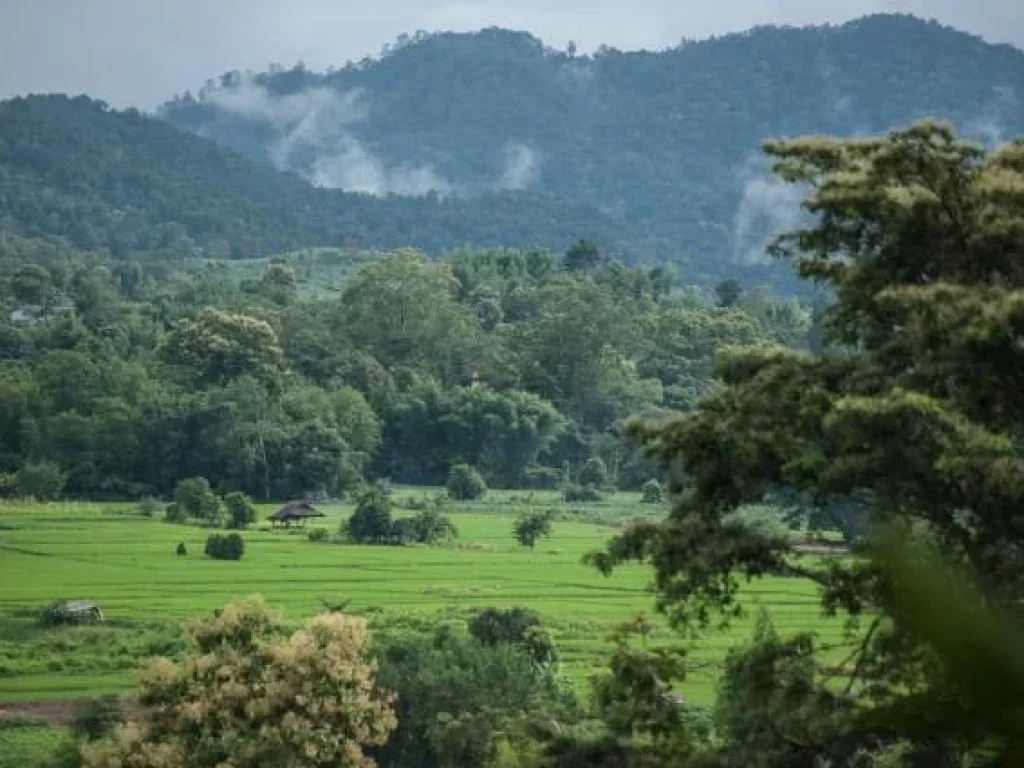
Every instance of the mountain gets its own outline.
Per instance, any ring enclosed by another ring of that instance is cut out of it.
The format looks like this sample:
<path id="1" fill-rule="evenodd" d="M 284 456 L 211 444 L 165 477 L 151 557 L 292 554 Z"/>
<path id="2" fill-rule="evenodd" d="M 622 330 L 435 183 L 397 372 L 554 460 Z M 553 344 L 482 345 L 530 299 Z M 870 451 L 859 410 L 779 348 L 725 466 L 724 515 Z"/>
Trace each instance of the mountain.
<path id="1" fill-rule="evenodd" d="M 63 240 L 82 250 L 107 249 L 117 258 L 180 258 L 198 255 L 217 257 L 251 257 L 303 247 L 328 245 L 390 248 L 411 245 L 436 253 L 460 246 L 536 245 L 563 248 L 582 236 L 592 236 L 614 248 L 636 245 L 644 234 L 623 235 L 616 221 L 594 208 L 530 192 L 492 191 L 470 199 L 435 195 L 382 197 L 316 188 L 298 176 L 278 170 L 137 111 L 117 111 L 89 98 L 52 95 L 14 99 L 0 104 L 0 231 L 27 237 Z"/>
<path id="2" fill-rule="evenodd" d="M 509 189 L 545 195 L 597 209 L 615 225 L 622 240 L 681 253 L 717 266 L 758 260 L 768 231 L 793 224 L 799 215 L 796 194 L 771 182 L 758 154 L 764 138 L 809 133 L 854 134 L 882 132 L 928 115 L 950 119 L 962 130 L 990 143 L 1024 131 L 1024 52 L 903 15 L 877 15 L 839 26 L 800 28 L 767 27 L 656 52 L 622 52 L 606 48 L 588 57 L 552 50 L 528 34 L 492 28 L 475 34 L 419 34 L 401 39 L 381 56 L 324 73 L 276 67 L 259 74 L 228 73 L 196 93 L 170 100 L 158 113 L 170 123 L 309 179 L 315 184 L 381 195 L 437 192 L 457 200 Z"/>

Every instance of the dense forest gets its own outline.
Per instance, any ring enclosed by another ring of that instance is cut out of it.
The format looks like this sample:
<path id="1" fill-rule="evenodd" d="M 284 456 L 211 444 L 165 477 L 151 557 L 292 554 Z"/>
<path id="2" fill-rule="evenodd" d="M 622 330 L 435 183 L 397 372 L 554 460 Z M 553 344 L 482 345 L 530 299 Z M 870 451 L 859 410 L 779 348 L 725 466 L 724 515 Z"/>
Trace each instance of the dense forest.
<path id="1" fill-rule="evenodd" d="M 368 477 L 441 485 L 454 465 L 471 464 L 491 485 L 553 487 L 575 480 L 589 460 L 599 465 L 598 484 L 637 488 L 654 474 L 621 431 L 630 414 L 689 410 L 712 386 L 712 360 L 718 348 L 731 344 L 805 346 L 812 316 L 797 300 L 781 300 L 762 288 L 739 293 L 724 283 L 720 298 L 696 288 L 674 289 L 674 276 L 664 268 L 626 268 L 583 240 L 561 256 L 545 251 L 464 251 L 434 262 L 409 249 L 377 257 L 317 251 L 261 262 L 248 278 L 223 263 L 174 264 L 124 261 L 9 235 L 0 246 L 0 414 L 0 467 L 7 492 L 106 498 L 169 494 L 182 477 L 203 476 L 223 491 L 240 490 L 264 500 L 305 495 L 338 496 Z M 30 488 L 33 478 L 60 478 L 55 491 Z M 323 290 L 324 271 L 342 273 L 334 294 Z"/>
<path id="2" fill-rule="evenodd" d="M 768 138 L 813 134 L 878 134 L 931 115 L 950 120 L 967 135 L 990 144 L 1024 131 L 1024 106 L 1019 89 L 1024 79 L 1024 54 L 1009 46 L 992 46 L 975 37 L 911 17 L 882 14 L 834 27 L 762 28 L 651 53 L 603 49 L 591 56 L 549 49 L 531 35 L 492 28 L 475 34 L 421 34 L 401 39 L 378 59 L 368 59 L 321 74 L 300 67 L 253 74 L 231 73 L 165 105 L 159 113 L 171 123 L 325 185 L 375 193 L 421 194 L 432 188 L 457 200 L 507 188 L 597 208 L 614 222 L 629 255 L 655 254 L 678 264 L 681 272 L 708 271 L 725 262 L 759 262 L 770 230 L 795 226 L 799 192 L 774 183 L 759 157 L 760 144 Z M 523 245 L 516 230 L 504 238 L 503 245 Z M 531 243 L 561 248 L 565 244 L 541 239 Z M 600 237 L 601 233 L 579 231 L 578 236 Z"/>
<path id="3" fill-rule="evenodd" d="M 496 246 L 506 244 L 566 246 L 585 234 L 611 245 L 621 240 L 610 219 L 591 208 L 518 192 L 497 193 L 469 201 L 435 196 L 383 198 L 316 189 L 298 177 L 277 171 L 134 111 L 118 112 L 87 98 L 56 95 L 22 98 L 0 104 L 0 224 L 4 232 L 35 238 L 59 239 L 80 250 L 107 250 L 115 259 L 253 258 L 304 246 L 358 246 L 384 249 L 414 245 L 433 253 L 467 244 Z"/>

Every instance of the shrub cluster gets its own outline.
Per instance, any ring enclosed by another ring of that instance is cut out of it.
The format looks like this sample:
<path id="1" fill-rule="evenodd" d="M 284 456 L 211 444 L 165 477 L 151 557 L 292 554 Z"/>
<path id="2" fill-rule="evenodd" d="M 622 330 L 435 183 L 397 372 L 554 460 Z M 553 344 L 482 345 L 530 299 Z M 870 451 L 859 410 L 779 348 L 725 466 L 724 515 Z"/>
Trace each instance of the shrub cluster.
<path id="1" fill-rule="evenodd" d="M 446 488 L 448 495 L 453 499 L 466 501 L 481 498 L 487 491 L 487 485 L 480 473 L 474 468 L 466 464 L 458 464 L 451 467 L 447 481 Z"/>
<path id="2" fill-rule="evenodd" d="M 245 541 L 237 532 L 224 535 L 220 534 L 212 534 L 207 538 L 204 553 L 211 558 L 226 560 L 241 560 L 245 550 Z"/>

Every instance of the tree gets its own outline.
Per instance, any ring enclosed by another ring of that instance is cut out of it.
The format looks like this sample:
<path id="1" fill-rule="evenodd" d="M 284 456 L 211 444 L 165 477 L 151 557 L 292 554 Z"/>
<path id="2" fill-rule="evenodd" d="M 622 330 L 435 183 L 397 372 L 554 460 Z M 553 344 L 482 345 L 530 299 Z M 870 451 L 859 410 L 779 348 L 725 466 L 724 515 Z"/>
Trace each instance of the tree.
<path id="1" fill-rule="evenodd" d="M 178 663 L 162 658 L 151 661 L 141 674 L 138 713 L 110 739 L 85 745 L 82 749 L 85 768 L 99 768 L 190 765 L 205 768 L 228 764 L 246 768 L 269 765 L 287 765 L 299 768 L 321 767 L 364 768 L 374 765 L 363 750 L 383 744 L 396 725 L 391 696 L 380 691 L 375 684 L 375 666 L 368 660 L 369 640 L 365 620 L 336 613 L 323 614 L 310 619 L 302 629 L 287 637 L 259 599 L 225 606 L 215 618 L 200 622 L 191 629 L 192 653 Z"/>
<path id="2" fill-rule="evenodd" d="M 429 502 L 427 507 L 412 518 L 408 519 L 410 536 L 413 542 L 430 545 L 449 540 L 458 536 L 457 528 L 448 516 L 442 514 L 443 506 L 443 501 L 439 498 L 432 502 Z"/>
<path id="3" fill-rule="evenodd" d="M 964 759 L 988 741 L 985 728 L 918 729 L 914 722 L 972 723 L 971 703 L 949 695 L 950 675 L 895 605 L 898 585 L 871 561 L 854 560 L 817 565 L 796 558 L 789 539 L 746 527 L 731 514 L 742 505 L 759 503 L 778 488 L 793 489 L 821 504 L 850 498 L 863 499 L 868 531 L 857 544 L 869 548 L 879 524 L 934 543 L 944 557 L 970 568 L 992 606 L 1018 606 L 1024 594 L 1024 563 L 1015 553 L 1022 539 L 1013 522 L 1024 499 L 1024 461 L 1015 442 L 1024 429 L 1024 409 L 1015 394 L 1022 356 L 1014 341 L 1020 333 L 1024 268 L 1016 257 L 1024 224 L 1024 141 L 990 153 L 962 141 L 946 125 L 924 122 L 881 138 L 855 141 L 804 139 L 768 144 L 780 177 L 810 189 L 806 206 L 817 220 L 777 241 L 771 252 L 794 260 L 799 274 L 825 283 L 836 295 L 825 322 L 829 343 L 821 359 L 771 348 L 736 354 L 722 364 L 723 391 L 708 398 L 696 412 L 662 425 L 635 425 L 633 432 L 670 471 L 675 506 L 665 524 L 639 523 L 593 559 L 602 569 L 635 557 L 654 561 L 661 604 L 677 627 L 700 627 L 735 611 L 743 578 L 785 573 L 810 579 L 820 586 L 823 609 L 864 617 L 868 627 L 852 660 L 842 705 L 859 717 L 870 696 L 871 706 L 918 713 L 887 728 L 883 744 L 904 738 L 936 764 Z M 828 758 L 835 743 L 870 751 L 878 747 L 878 731 L 847 726 L 849 719 L 829 720 L 830 708 L 810 707 L 819 720 L 802 741 L 801 759 Z M 825 697 L 828 692 L 816 677 L 801 683 L 809 695 Z"/>
<path id="4" fill-rule="evenodd" d="M 187 371 L 199 385 L 223 385 L 244 375 L 265 381 L 274 379 L 284 368 L 284 358 L 275 332 L 267 322 L 242 313 L 211 309 L 203 312 L 194 320 L 181 321 L 163 341 L 158 351 L 161 358 L 168 365 Z"/>
<path id="5" fill-rule="evenodd" d="M 521 646 L 511 644 L 485 645 L 448 626 L 440 626 L 430 633 L 401 632 L 380 642 L 380 684 L 397 694 L 396 713 L 400 724 L 386 746 L 374 754 L 382 768 L 399 768 L 412 765 L 453 766 L 492 766 L 498 736 L 513 730 L 532 714 L 540 715 L 562 703 L 552 668 L 537 664 Z"/>
<path id="6" fill-rule="evenodd" d="M 553 519 L 553 513 L 549 510 L 544 512 L 536 512 L 524 514 L 517 519 L 513 526 L 513 538 L 523 546 L 528 547 L 532 550 L 541 537 L 550 537 Z"/>
<path id="7" fill-rule="evenodd" d="M 580 471 L 579 478 L 579 483 L 585 486 L 593 486 L 599 488 L 607 486 L 608 482 L 608 471 L 604 461 L 599 457 L 595 456 L 588 459 Z"/>
<path id="8" fill-rule="evenodd" d="M 458 464 L 452 466 L 447 479 L 446 488 L 448 494 L 452 499 L 465 501 L 479 499 L 487 492 L 487 485 L 480 473 L 474 468 L 466 464 Z"/>
<path id="9" fill-rule="evenodd" d="M 224 497 L 224 505 L 227 511 L 228 527 L 238 529 L 244 528 L 256 521 L 256 510 L 250 498 L 242 492 L 233 492 Z"/>
<path id="10" fill-rule="evenodd" d="M 661 484 L 657 479 L 651 478 L 643 484 L 641 490 L 642 498 L 642 502 L 650 504 L 663 502 L 663 490 Z"/>
<path id="11" fill-rule="evenodd" d="M 468 381 L 477 353 L 477 333 L 479 325 L 471 310 L 455 301 L 453 294 L 454 280 L 449 264 L 429 262 L 420 252 L 401 250 L 387 257 L 369 263 L 349 280 L 342 298 L 340 316 L 345 332 L 359 347 L 368 351 L 389 369 L 404 366 L 422 370 L 449 384 Z"/>
<path id="12" fill-rule="evenodd" d="M 223 508 L 220 498 L 212 491 L 208 479 L 201 477 L 196 477 L 179 481 L 175 489 L 174 502 L 168 510 L 167 517 L 169 521 L 182 522 L 191 518 L 214 524 L 220 524 Z"/>
<path id="13" fill-rule="evenodd" d="M 564 265 L 567 270 L 577 272 L 584 272 L 592 270 L 601 264 L 602 257 L 595 241 L 587 239 L 580 239 L 567 250 L 564 257 Z"/>
<path id="14" fill-rule="evenodd" d="M 32 498 L 42 501 L 50 501 L 59 497 L 64 487 L 66 476 L 59 466 L 51 462 L 44 461 L 25 464 L 17 473 L 14 483 L 16 492 L 22 498 Z"/>
<path id="15" fill-rule="evenodd" d="M 743 293 L 743 289 L 740 283 L 734 278 L 729 278 L 718 283 L 715 288 L 715 293 L 720 307 L 727 308 L 734 306 L 739 300 Z"/>
<path id="16" fill-rule="evenodd" d="M 376 487 L 362 495 L 352 516 L 343 525 L 342 533 L 352 541 L 362 544 L 385 544 L 389 542 L 393 532 L 393 528 L 390 499 Z"/>

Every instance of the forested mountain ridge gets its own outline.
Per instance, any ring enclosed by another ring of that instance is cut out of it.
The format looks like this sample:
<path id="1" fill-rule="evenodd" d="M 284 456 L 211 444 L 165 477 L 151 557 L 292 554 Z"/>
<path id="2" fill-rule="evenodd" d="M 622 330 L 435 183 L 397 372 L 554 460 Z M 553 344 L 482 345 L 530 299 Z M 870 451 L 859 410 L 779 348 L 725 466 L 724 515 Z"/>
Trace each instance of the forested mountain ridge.
<path id="1" fill-rule="evenodd" d="M 496 192 L 469 200 L 434 196 L 382 198 L 315 188 L 296 175 L 284 173 L 133 110 L 117 111 L 89 98 L 53 95 L 22 98 L 0 103 L 0 228 L 7 233 L 36 238 L 61 239 L 82 250 L 108 250 L 115 258 L 250 258 L 306 246 L 358 246 L 383 249 L 412 245 L 436 254 L 458 246 L 516 244 L 563 248 L 588 233 L 613 250 L 621 236 L 612 220 L 593 208 L 522 192 Z"/>
<path id="2" fill-rule="evenodd" d="M 755 158 L 764 139 L 792 135 L 881 133 L 928 115 L 951 120 L 966 134 L 990 144 L 1024 131 L 1024 104 L 1014 90 L 1024 79 L 1024 52 L 908 16 L 878 15 L 839 26 L 800 28 L 767 27 L 656 52 L 623 52 L 605 49 L 590 57 L 552 50 L 530 35 L 493 28 L 474 34 L 439 33 L 404 37 L 381 56 L 321 74 L 300 67 L 257 74 L 228 73 L 199 91 L 168 102 L 159 112 L 169 122 L 308 177 L 317 184 L 376 193 L 418 194 L 433 189 L 457 198 L 511 188 L 543 193 L 598 208 L 619 225 L 624 241 L 641 232 L 705 263 L 746 262 L 759 257 L 768 231 L 791 226 L 798 211 L 796 192 L 772 184 Z"/>

